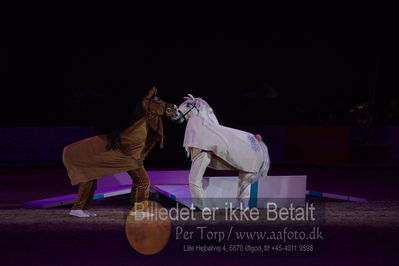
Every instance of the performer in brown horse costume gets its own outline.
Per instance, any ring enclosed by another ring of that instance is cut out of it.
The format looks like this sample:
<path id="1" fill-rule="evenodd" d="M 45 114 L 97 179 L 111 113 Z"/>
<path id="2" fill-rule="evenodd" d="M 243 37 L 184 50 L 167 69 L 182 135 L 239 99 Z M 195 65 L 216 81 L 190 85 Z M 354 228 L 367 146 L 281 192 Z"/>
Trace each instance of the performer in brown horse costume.
<path id="1" fill-rule="evenodd" d="M 70 215 L 81 217 L 97 216 L 95 213 L 88 211 L 88 207 L 92 199 L 96 189 L 96 180 L 100 177 L 126 171 L 132 179 L 133 183 L 131 194 L 132 204 L 147 200 L 149 196 L 150 181 L 147 173 L 143 165 L 144 159 L 158 141 L 163 148 L 163 131 L 162 116 L 172 117 L 176 115 L 177 109 L 175 105 L 164 102 L 156 96 L 157 88 L 152 88 L 139 104 L 139 108 L 142 112 L 142 117 L 137 121 L 119 134 L 95 136 L 78 141 L 65 147 L 63 153 L 63 162 L 67 170 L 72 185 L 79 185 L 78 197 L 73 206 Z"/>

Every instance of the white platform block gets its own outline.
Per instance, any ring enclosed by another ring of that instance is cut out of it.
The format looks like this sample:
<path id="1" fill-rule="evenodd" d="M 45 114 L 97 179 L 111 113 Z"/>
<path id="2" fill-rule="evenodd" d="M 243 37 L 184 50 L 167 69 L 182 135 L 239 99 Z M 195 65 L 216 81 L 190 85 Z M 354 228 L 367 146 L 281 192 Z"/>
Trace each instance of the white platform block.
<path id="1" fill-rule="evenodd" d="M 268 202 L 275 202 L 278 207 L 288 207 L 292 204 L 294 206 L 304 206 L 307 192 L 306 189 L 307 176 L 303 175 L 293 175 L 289 176 L 268 176 L 260 178 L 258 181 L 251 186 L 251 200 L 254 201 L 257 199 L 256 206 L 259 208 L 265 208 Z M 253 190 L 257 191 L 256 197 Z"/>
<path id="2" fill-rule="evenodd" d="M 205 194 L 207 198 L 235 198 L 237 197 L 238 189 L 238 179 L 237 177 L 229 176 L 227 176 L 222 177 L 204 177 L 203 180 L 203 187 Z"/>
<path id="3" fill-rule="evenodd" d="M 262 177 L 256 182 L 252 184 L 250 190 L 249 207 L 266 208 L 267 202 L 274 202 L 279 207 L 289 207 L 291 204 L 295 207 L 305 205 L 306 193 L 306 176 L 302 175 L 297 175 L 293 176 L 272 176 Z M 238 207 L 237 195 L 238 189 L 238 177 L 232 176 L 224 176 L 222 177 L 204 177 L 203 187 L 206 195 L 206 199 L 205 206 L 212 208 L 224 208 L 232 203 L 233 207 Z M 157 185 L 153 187 L 160 192 L 190 208 L 192 201 L 188 185 L 177 185 L 173 186 Z"/>

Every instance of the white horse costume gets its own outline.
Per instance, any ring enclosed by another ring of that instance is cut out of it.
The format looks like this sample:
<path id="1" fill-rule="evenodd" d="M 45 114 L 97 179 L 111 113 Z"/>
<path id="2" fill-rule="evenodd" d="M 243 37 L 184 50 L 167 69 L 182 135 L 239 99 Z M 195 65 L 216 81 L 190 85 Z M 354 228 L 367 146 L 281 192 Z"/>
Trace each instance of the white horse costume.
<path id="1" fill-rule="evenodd" d="M 212 109 L 207 102 L 200 98 L 194 98 L 190 93 L 188 97 L 184 97 L 185 101 L 178 107 L 179 115 L 171 119 L 178 123 L 185 121 L 187 122 L 183 145 L 187 152 L 188 157 L 191 155 L 192 165 L 190 170 L 189 179 L 190 190 L 193 200 L 196 200 L 196 205 L 201 208 L 202 200 L 205 196 L 202 179 L 205 171 L 207 167 L 218 170 L 239 170 L 238 194 L 237 196 L 242 206 L 247 207 L 250 189 L 250 184 L 254 182 L 261 176 L 266 176 L 270 165 L 269 157 L 267 148 L 263 141 L 256 138 L 253 134 L 243 131 L 227 127 L 220 125 Z"/>

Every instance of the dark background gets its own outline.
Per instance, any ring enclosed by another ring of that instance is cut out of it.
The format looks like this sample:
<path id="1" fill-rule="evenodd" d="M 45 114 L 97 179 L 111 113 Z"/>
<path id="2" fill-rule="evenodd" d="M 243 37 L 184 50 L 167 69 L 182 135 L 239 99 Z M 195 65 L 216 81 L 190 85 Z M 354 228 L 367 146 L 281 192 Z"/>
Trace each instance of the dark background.
<path id="1" fill-rule="evenodd" d="M 5 116 L 4 124 L 44 124 L 48 125 L 79 124 L 90 124 L 99 117 L 108 120 L 104 115 L 115 109 L 115 115 L 131 110 L 131 106 L 144 91 L 152 86 L 158 87 L 160 96 L 165 99 L 179 104 L 186 93 L 202 96 L 209 101 L 223 121 L 237 121 L 231 117 L 251 107 L 238 101 L 249 93 L 260 89 L 265 81 L 278 91 L 278 97 L 271 99 L 264 98 L 264 105 L 280 103 L 275 110 L 271 110 L 276 119 L 271 118 L 255 122 L 263 124 L 292 124 L 295 120 L 293 109 L 299 107 L 325 112 L 331 109 L 347 113 L 356 103 L 368 102 L 377 104 L 376 116 L 381 116 L 390 99 L 398 100 L 398 93 L 395 87 L 395 77 L 397 69 L 395 56 L 360 55 L 355 54 L 345 55 L 339 49 L 339 43 L 333 39 L 319 39 L 309 32 L 302 32 L 295 36 L 276 36 L 268 40 L 222 40 L 170 41 L 116 40 L 111 44 L 100 43 L 96 40 L 78 42 L 59 39 L 55 40 L 40 39 L 30 40 L 28 45 L 24 39 L 7 48 L 7 68 L 9 97 L 14 100 L 5 104 L 13 116 Z M 329 122 L 322 119 L 314 118 L 315 112 L 308 111 L 304 120 L 298 123 L 324 124 Z M 343 124 L 351 123 L 348 118 L 339 117 L 329 123 Z M 381 118 L 375 122 L 384 123 L 388 122 Z M 118 110 L 130 104 L 130 108 Z M 247 121 L 241 118 L 240 122 Z"/>
<path id="2" fill-rule="evenodd" d="M 1 44 L 2 72 L 6 74 L 2 80 L 1 126 L 24 125 L 92 125 L 99 132 L 110 130 L 128 117 L 139 97 L 152 86 L 158 87 L 161 98 L 179 104 L 186 93 L 204 97 L 215 110 L 220 122 L 225 125 L 238 126 L 243 124 L 270 125 L 349 125 L 366 124 L 389 125 L 398 123 L 399 95 L 396 82 L 398 58 L 395 45 L 397 30 L 394 20 L 396 12 L 390 5 L 378 6 L 369 5 L 365 11 L 362 5 L 356 9 L 338 8 L 310 9 L 303 13 L 291 8 L 272 24 L 264 21 L 248 27 L 234 28 L 239 22 L 231 21 L 230 26 L 234 34 L 216 34 L 216 38 L 206 38 L 188 26 L 189 38 L 173 38 L 174 34 L 156 34 L 149 25 L 150 17 L 140 24 L 129 23 L 126 31 L 120 27 L 108 27 L 115 33 L 109 36 L 110 30 L 103 28 L 104 22 L 88 18 L 88 24 L 75 23 L 74 13 L 66 11 L 50 12 L 52 6 L 38 9 L 31 5 L 13 4 L 9 10 L 9 33 Z M 121 8 L 119 13 L 101 13 L 104 21 L 114 21 L 127 16 Z M 360 104 L 366 108 L 350 113 L 356 104 Z M 136 28 L 147 32 L 149 36 L 144 37 L 136 32 Z M 242 30 L 257 34 L 240 35 Z M 269 11 L 264 16 L 270 19 L 273 12 Z M 303 20 L 307 20 L 306 25 L 298 24 Z M 260 22 L 262 17 L 255 15 Z"/>

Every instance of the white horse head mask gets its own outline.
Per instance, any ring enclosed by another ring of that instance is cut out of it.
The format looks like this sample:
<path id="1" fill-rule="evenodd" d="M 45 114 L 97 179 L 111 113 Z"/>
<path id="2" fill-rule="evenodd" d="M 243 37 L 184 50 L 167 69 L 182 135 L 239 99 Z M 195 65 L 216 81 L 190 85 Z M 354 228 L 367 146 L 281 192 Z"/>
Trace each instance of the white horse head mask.
<path id="1" fill-rule="evenodd" d="M 186 121 L 195 116 L 199 116 L 205 119 L 215 123 L 219 124 L 217 119 L 212 109 L 206 101 L 201 98 L 195 98 L 192 94 L 188 94 L 188 96 L 184 97 L 184 101 L 178 108 L 178 115 L 171 119 L 177 123 L 182 123 Z"/>

